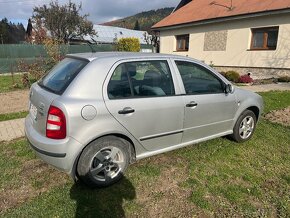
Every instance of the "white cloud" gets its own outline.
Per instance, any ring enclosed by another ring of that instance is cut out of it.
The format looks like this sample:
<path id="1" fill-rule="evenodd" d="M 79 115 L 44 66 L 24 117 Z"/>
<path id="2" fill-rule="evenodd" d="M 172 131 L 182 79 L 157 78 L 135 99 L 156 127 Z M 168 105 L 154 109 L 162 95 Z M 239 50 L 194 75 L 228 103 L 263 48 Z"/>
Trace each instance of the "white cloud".
<path id="1" fill-rule="evenodd" d="M 89 0 L 73 0 L 71 1 L 77 3 L 81 2 L 83 7 L 82 13 L 91 15 L 87 18 L 96 24 L 101 23 L 128 16 L 144 11 L 166 7 L 175 7 L 181 0 L 151 0 L 147 1 L 141 0 L 96 0 L 95 1 Z M 6 17 L 10 20 L 11 19 L 19 19 L 26 20 L 32 16 L 33 7 L 40 6 L 44 4 L 48 4 L 51 0 L 0 0 L 0 19 Z M 59 0 L 58 2 L 61 4 L 67 3 L 69 0 Z"/>
<path id="2" fill-rule="evenodd" d="M 91 20 L 95 23 L 102 23 L 108 21 L 113 20 L 114 17 L 124 17 L 128 16 L 133 15 L 140 12 L 145 11 L 167 7 L 175 7 L 181 0 L 152 0 L 148 1 L 140 0 L 120 0 L 118 1 L 114 0 L 110 0 L 102 1 L 102 3 L 98 1 L 94 2 L 88 0 L 83 2 L 83 10 L 85 13 L 89 13 Z"/>

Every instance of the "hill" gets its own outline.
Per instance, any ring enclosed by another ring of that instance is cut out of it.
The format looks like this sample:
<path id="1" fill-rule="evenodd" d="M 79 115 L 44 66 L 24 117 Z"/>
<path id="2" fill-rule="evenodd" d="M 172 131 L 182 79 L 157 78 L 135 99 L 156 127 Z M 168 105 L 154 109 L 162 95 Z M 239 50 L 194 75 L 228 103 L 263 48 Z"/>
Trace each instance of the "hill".
<path id="1" fill-rule="evenodd" d="M 130 29 L 134 29 L 136 22 L 137 21 L 138 21 L 140 29 L 140 30 L 149 31 L 153 25 L 161 20 L 167 16 L 172 12 L 174 8 L 170 7 L 171 8 L 165 8 L 138 13 L 138 14 L 121 19 L 116 20 L 104 23 L 101 25 L 112 26 L 121 27 Z"/>

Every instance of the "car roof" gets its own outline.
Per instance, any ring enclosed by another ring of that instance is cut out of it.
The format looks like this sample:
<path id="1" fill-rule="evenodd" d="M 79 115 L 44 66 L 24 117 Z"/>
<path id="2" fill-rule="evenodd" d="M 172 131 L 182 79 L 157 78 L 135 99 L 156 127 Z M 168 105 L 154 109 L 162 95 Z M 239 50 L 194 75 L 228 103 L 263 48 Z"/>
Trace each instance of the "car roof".
<path id="1" fill-rule="evenodd" d="M 129 52 L 97 52 L 93 53 L 89 52 L 88 53 L 84 53 L 68 54 L 67 57 L 73 57 L 85 59 L 92 61 L 96 59 L 103 58 L 125 59 L 142 58 L 181 58 L 190 60 L 194 60 L 194 59 L 183 56 L 174 55 L 157 53 L 149 53 Z"/>

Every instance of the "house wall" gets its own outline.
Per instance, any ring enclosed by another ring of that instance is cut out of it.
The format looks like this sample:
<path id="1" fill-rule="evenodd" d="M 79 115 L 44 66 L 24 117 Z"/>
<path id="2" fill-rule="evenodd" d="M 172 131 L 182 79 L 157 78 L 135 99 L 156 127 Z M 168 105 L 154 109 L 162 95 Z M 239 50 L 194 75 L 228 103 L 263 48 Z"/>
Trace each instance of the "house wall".
<path id="1" fill-rule="evenodd" d="M 290 14 L 285 15 L 270 15 L 262 17 L 244 19 L 242 20 L 235 20 L 223 22 L 169 30 L 162 30 L 160 33 L 160 52 L 182 55 L 192 57 L 203 61 L 208 64 L 212 64 L 220 70 L 235 69 L 242 74 L 244 73 L 251 72 L 256 77 L 268 77 L 286 75 L 290 75 Z M 268 27 L 271 26 L 279 26 L 279 31 L 278 42 L 276 50 L 256 51 L 250 50 L 251 38 L 251 28 L 264 27 Z M 190 39 L 189 51 L 185 52 L 176 52 L 176 42 L 175 35 L 181 35 L 184 34 L 190 34 Z M 216 37 L 215 41 L 217 45 L 211 45 L 214 36 Z"/>

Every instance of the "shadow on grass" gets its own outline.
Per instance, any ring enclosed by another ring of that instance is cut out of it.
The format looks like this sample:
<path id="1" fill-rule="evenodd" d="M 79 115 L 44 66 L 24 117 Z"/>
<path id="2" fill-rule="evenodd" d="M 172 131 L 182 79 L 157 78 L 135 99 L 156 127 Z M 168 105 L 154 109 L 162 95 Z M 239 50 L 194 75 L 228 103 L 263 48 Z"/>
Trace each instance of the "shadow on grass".
<path id="1" fill-rule="evenodd" d="M 89 188 L 82 184 L 78 182 L 73 185 L 70 191 L 70 195 L 71 199 L 75 200 L 77 205 L 76 206 L 76 211 L 75 218 L 86 217 L 125 217 L 125 213 L 122 205 L 124 200 L 131 200 L 135 199 L 136 194 L 135 189 L 131 182 L 125 177 L 121 181 L 109 187 L 100 189 L 93 189 Z"/>

